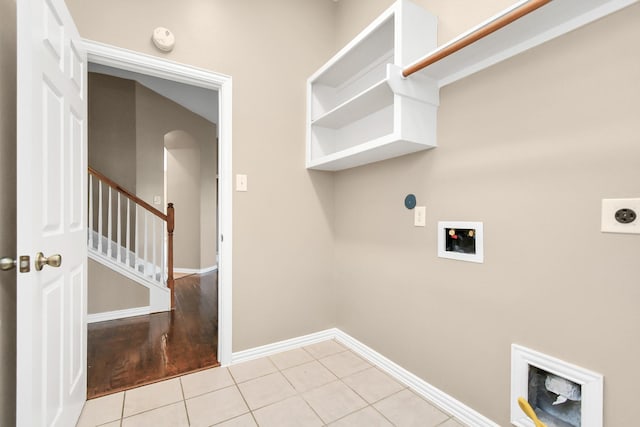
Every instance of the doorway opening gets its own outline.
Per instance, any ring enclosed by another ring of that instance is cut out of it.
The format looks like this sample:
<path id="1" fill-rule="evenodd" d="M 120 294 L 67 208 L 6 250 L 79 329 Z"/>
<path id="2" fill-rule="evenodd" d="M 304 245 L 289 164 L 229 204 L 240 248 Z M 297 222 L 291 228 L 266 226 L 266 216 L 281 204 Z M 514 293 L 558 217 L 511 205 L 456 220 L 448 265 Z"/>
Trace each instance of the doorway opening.
<path id="1" fill-rule="evenodd" d="M 170 102 L 195 117 L 188 125 L 168 125 L 178 114 L 169 114 L 169 119 L 151 116 L 165 126 L 156 126 L 163 131 L 159 150 L 152 149 L 141 126 L 137 126 L 135 132 L 135 154 L 121 155 L 116 167 L 128 162 L 135 163 L 135 173 L 128 172 L 135 191 L 145 197 L 148 203 L 167 213 L 167 202 L 175 202 L 174 260 L 176 283 L 176 311 L 154 315 L 158 320 L 141 325 L 140 320 L 151 316 L 140 316 L 123 319 L 120 331 L 130 330 L 129 338 L 136 334 L 155 339 L 158 351 L 148 351 L 161 354 L 164 359 L 177 368 L 175 372 L 148 362 L 146 367 L 154 375 L 141 374 L 144 379 L 135 386 L 218 364 L 215 356 L 223 364 L 230 363 L 231 347 L 230 321 L 231 247 L 231 213 L 230 162 L 230 100 L 231 78 L 158 59 L 88 42 L 89 72 L 104 72 L 107 68 L 111 74 L 143 75 L 146 85 L 136 80 L 137 89 L 141 92 L 155 92 L 149 86 L 149 80 L 165 80 L 170 88 L 184 86 L 168 97 Z M 214 130 L 189 126 L 203 118 L 195 109 L 210 107 L 214 103 L 220 109 L 211 115 L 217 120 L 212 125 Z M 189 355 L 182 354 L 194 348 L 193 327 L 199 327 L 205 332 L 199 347 L 204 352 L 188 361 Z M 197 318 L 187 319 L 180 313 L 189 311 L 187 304 L 210 308 L 208 315 L 202 309 Z M 150 114 L 150 105 L 157 107 L 160 102 L 156 100 L 135 110 L 135 119 L 139 120 Z M 135 350 L 130 354 L 125 350 L 122 355 L 132 360 L 145 358 L 144 351 Z M 104 322 L 89 325 L 90 339 L 92 327 L 103 335 L 109 335 Z M 166 236 L 153 243 L 159 253 L 164 253 L 167 245 Z M 208 101 L 192 106 L 195 92 L 209 96 Z M 191 331 L 190 342 L 179 337 L 182 329 Z M 131 240 L 142 242 L 142 232 L 138 235 L 131 233 Z M 90 167 L 92 156 L 92 142 L 90 129 L 89 149 Z M 157 165 L 151 166 L 155 151 L 159 152 Z M 182 350 L 173 352 L 167 350 L 172 343 Z M 125 371 L 133 371 L 137 368 L 120 364 Z M 92 279 L 89 275 L 89 299 L 92 291 Z M 207 136 L 207 144 L 202 143 L 203 131 Z M 91 341 L 88 358 L 91 360 Z M 97 133 L 108 133 L 102 128 Z M 92 366 L 88 365 L 90 379 Z M 157 180 L 146 179 L 153 175 Z M 221 245 L 223 233 L 225 244 Z"/>

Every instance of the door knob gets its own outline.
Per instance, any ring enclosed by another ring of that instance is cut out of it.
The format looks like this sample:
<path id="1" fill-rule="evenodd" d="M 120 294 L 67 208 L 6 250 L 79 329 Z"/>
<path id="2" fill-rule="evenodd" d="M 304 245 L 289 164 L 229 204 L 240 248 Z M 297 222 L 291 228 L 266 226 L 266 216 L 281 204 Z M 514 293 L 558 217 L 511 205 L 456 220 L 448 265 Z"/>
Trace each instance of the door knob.
<path id="1" fill-rule="evenodd" d="M 18 261 L 10 257 L 2 257 L 0 260 L 0 271 L 7 271 L 12 269 L 16 267 L 18 263 Z M 23 273 L 29 272 L 30 270 L 29 266 L 30 260 L 29 256 L 20 256 L 19 261 L 19 271 Z"/>
<path id="2" fill-rule="evenodd" d="M 46 264 L 52 267 L 60 267 L 62 262 L 62 258 L 60 254 L 52 255 L 46 258 L 43 253 L 41 252 L 36 254 L 35 265 L 36 271 L 41 271 Z"/>

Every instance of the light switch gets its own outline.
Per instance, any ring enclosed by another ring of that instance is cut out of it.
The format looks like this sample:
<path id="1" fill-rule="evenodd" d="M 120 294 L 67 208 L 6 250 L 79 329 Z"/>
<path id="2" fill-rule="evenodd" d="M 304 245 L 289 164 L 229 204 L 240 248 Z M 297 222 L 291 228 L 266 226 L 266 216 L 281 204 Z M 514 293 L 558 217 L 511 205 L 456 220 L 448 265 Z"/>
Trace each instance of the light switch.
<path id="1" fill-rule="evenodd" d="M 426 225 L 426 207 L 424 206 L 416 206 L 414 210 L 414 225 L 420 227 L 425 227 Z"/>
<path id="2" fill-rule="evenodd" d="M 601 232 L 618 233 L 640 234 L 640 198 L 631 198 L 627 199 L 602 199 Z"/>
<path id="3" fill-rule="evenodd" d="M 236 191 L 240 192 L 244 192 L 248 191 L 247 182 L 247 175 L 243 174 L 237 174 L 236 177 Z"/>
<path id="4" fill-rule="evenodd" d="M 156 205 L 160 205 L 162 202 L 161 196 L 156 195 L 156 196 L 153 197 L 153 203 Z"/>

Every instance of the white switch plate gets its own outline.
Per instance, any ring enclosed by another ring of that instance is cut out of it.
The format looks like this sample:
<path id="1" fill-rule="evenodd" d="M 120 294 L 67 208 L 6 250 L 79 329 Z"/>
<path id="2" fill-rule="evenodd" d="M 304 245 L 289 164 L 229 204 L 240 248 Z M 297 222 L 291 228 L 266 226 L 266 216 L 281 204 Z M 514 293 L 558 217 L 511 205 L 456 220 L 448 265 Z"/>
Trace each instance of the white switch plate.
<path id="1" fill-rule="evenodd" d="M 154 204 L 159 205 L 162 203 L 161 200 L 161 196 L 154 196 L 153 201 Z"/>
<path id="2" fill-rule="evenodd" d="M 244 192 L 248 191 L 247 179 L 247 175 L 243 174 L 237 174 L 236 177 L 236 191 L 243 192 Z"/>
<path id="3" fill-rule="evenodd" d="M 627 199 L 602 199 L 602 207 L 601 232 L 619 233 L 640 234 L 640 198 L 631 198 Z M 615 213 L 620 209 L 631 209 L 635 211 L 638 216 L 635 221 L 626 224 L 620 223 L 615 219 Z"/>
<path id="4" fill-rule="evenodd" d="M 414 209 L 414 224 L 415 226 L 424 227 L 426 226 L 426 207 L 424 206 L 416 206 Z"/>

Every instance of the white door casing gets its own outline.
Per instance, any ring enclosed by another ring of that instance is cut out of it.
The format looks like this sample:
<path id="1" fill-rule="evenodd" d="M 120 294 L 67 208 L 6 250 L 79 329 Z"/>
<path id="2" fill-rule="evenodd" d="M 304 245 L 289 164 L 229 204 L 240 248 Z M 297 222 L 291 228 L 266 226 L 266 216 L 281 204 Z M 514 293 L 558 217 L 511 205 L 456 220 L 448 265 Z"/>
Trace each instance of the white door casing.
<path id="1" fill-rule="evenodd" d="M 31 272 L 17 274 L 17 426 L 75 426 L 86 397 L 86 280 L 87 276 L 86 229 L 87 111 L 86 56 L 76 28 L 63 0 L 19 0 L 17 4 L 17 140 L 17 254 L 31 256 Z M 62 254 L 62 264 L 58 269 L 47 265 L 39 272 L 33 267 L 37 251 L 45 255 Z"/>
<path id="2" fill-rule="evenodd" d="M 232 146 L 232 77 L 200 68 L 137 52 L 89 40 L 83 40 L 89 62 L 152 76 L 203 88 L 219 91 L 219 109 L 218 128 L 219 218 L 218 237 L 219 251 L 218 274 L 218 359 L 223 367 L 232 363 L 232 295 L 233 213 Z"/>

